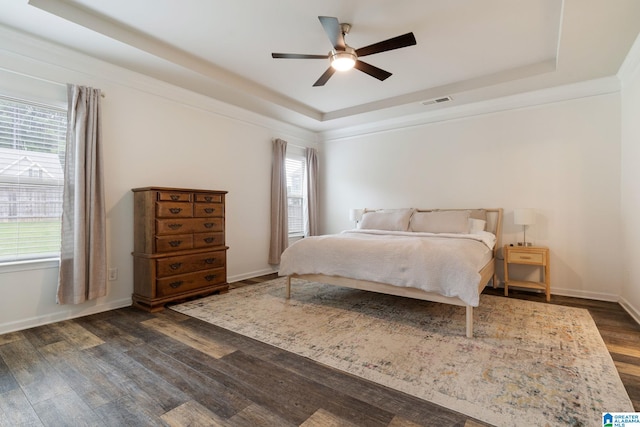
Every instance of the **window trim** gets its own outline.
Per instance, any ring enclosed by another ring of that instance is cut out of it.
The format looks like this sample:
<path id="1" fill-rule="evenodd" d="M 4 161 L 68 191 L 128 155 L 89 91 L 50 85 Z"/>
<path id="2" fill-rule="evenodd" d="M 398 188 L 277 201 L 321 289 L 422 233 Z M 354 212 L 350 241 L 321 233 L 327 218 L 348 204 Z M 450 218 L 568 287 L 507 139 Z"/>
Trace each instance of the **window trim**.
<path id="1" fill-rule="evenodd" d="M 59 268 L 60 258 L 46 258 L 17 261 L 9 261 L 0 263 L 0 274 L 1 274 L 33 270 L 40 270 L 54 268 Z"/>

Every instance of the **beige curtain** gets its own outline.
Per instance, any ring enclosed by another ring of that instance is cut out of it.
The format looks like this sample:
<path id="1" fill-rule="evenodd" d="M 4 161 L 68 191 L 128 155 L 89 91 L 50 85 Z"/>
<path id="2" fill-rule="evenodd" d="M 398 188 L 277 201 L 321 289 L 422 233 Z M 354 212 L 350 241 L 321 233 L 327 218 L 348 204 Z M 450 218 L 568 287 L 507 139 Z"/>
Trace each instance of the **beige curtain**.
<path id="1" fill-rule="evenodd" d="M 76 85 L 67 85 L 68 103 L 68 122 L 65 164 L 65 180 L 63 194 L 62 234 L 61 257 L 57 295 L 57 303 L 62 304 L 77 304 L 106 295 L 106 242 L 105 211 L 103 181 L 103 168 L 101 155 L 100 90 Z"/>
<path id="2" fill-rule="evenodd" d="M 287 142 L 280 139 L 274 139 L 272 149 L 271 199 L 271 232 L 269 256 L 268 263 L 275 265 L 279 264 L 281 255 L 288 245 L 288 208 L 285 161 L 286 161 L 286 150 Z"/>
<path id="3" fill-rule="evenodd" d="M 307 226 L 306 228 L 308 236 L 318 236 L 318 169 L 317 150 L 313 148 L 308 147 L 305 151 L 307 178 L 306 182 L 307 188 Z"/>

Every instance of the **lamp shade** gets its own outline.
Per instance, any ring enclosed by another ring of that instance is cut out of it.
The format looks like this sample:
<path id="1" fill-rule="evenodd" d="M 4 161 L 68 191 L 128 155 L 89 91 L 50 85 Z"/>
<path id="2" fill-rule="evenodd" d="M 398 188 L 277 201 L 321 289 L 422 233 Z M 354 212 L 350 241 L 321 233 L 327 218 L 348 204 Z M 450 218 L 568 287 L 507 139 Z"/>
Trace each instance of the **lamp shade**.
<path id="1" fill-rule="evenodd" d="M 357 221 L 359 222 L 362 218 L 364 211 L 364 209 L 350 209 L 349 212 L 349 220 L 352 221 Z"/>
<path id="2" fill-rule="evenodd" d="M 521 209 L 514 209 L 514 224 L 519 225 L 530 225 L 535 224 L 535 211 L 532 209 Z"/>
<path id="3" fill-rule="evenodd" d="M 330 63 L 333 68 L 338 71 L 345 71 L 350 69 L 354 67 L 356 63 L 357 57 L 353 48 L 346 46 L 344 51 L 338 51 L 332 50 L 330 54 Z"/>

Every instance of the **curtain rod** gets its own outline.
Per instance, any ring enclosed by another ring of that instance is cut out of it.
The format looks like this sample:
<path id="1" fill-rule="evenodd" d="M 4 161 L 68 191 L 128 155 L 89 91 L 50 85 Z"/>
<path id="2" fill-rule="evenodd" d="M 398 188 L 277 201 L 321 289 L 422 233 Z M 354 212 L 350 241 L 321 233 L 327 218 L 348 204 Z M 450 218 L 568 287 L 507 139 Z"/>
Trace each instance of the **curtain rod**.
<path id="1" fill-rule="evenodd" d="M 313 148 L 315 147 L 310 147 L 298 145 L 291 143 L 290 144 L 287 140 L 287 146 L 291 146 L 297 148 L 304 149 L 309 148 Z M 273 140 L 278 139 L 282 139 L 280 138 L 273 138 Z"/>

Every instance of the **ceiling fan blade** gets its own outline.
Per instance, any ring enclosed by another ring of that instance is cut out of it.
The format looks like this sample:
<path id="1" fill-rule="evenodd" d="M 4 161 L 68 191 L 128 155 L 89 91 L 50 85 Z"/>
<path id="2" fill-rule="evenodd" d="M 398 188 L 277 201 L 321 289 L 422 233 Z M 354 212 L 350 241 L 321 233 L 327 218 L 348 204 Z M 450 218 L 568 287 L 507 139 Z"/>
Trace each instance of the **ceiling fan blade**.
<path id="1" fill-rule="evenodd" d="M 279 53 L 272 53 L 272 58 L 293 59 L 327 59 L 329 55 L 319 55 L 301 54 Z"/>
<path id="2" fill-rule="evenodd" d="M 319 86 L 323 86 L 335 72 L 335 70 L 333 67 L 329 67 L 322 75 L 313 85 L 315 87 Z"/>
<path id="3" fill-rule="evenodd" d="M 345 43 L 340 24 L 337 18 L 324 16 L 320 16 L 318 17 L 323 27 L 333 46 L 337 50 L 345 50 Z"/>
<path id="4" fill-rule="evenodd" d="M 417 44 L 415 37 L 411 32 L 405 34 L 363 47 L 356 50 L 356 54 L 360 57 L 410 46 Z"/>
<path id="5" fill-rule="evenodd" d="M 383 81 L 392 75 L 392 73 L 386 71 L 374 66 L 359 60 L 358 59 L 353 67 L 369 75 L 378 79 L 379 80 Z"/>

